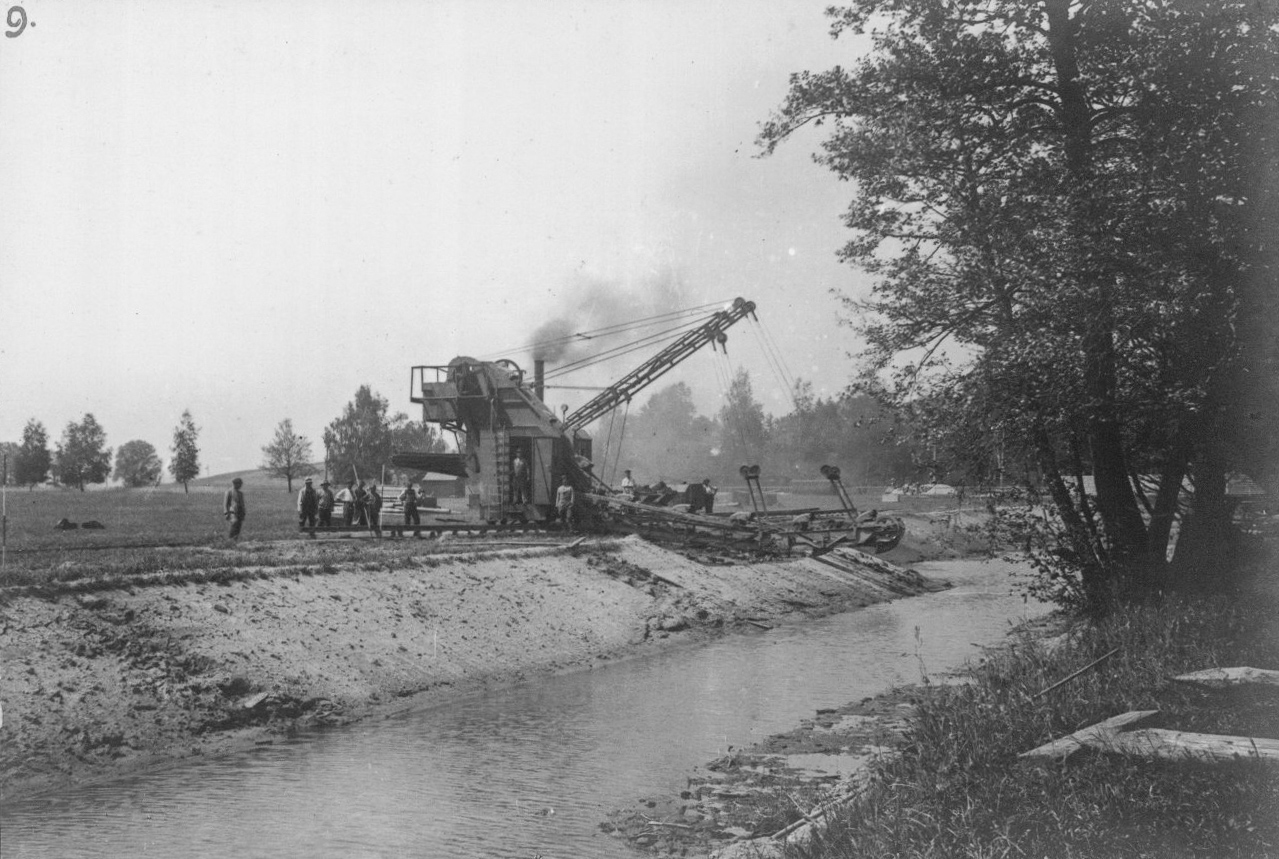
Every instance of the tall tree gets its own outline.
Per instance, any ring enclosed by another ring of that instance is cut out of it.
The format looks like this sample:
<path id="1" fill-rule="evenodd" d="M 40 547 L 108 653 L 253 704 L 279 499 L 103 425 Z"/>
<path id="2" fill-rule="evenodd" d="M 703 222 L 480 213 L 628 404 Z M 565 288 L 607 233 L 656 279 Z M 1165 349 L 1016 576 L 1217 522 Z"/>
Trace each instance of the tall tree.
<path id="1" fill-rule="evenodd" d="M 933 425 L 953 430 L 964 423 L 1028 442 L 1094 596 L 1100 598 L 1115 584 L 1141 585 L 1163 566 L 1177 494 L 1189 469 L 1218 497 L 1231 456 L 1220 444 L 1222 423 L 1240 410 L 1227 393 L 1242 359 L 1235 324 L 1267 239 L 1275 224 L 1249 195 L 1246 177 L 1275 164 L 1279 72 L 1276 4 L 1251 2 L 1011 0 L 863 0 L 832 12 L 834 34 L 872 32 L 873 53 L 851 68 L 793 75 L 788 99 L 760 133 L 766 152 L 806 124 L 828 124 L 832 129 L 819 160 L 858 189 L 845 221 L 856 233 L 840 256 L 876 275 L 873 298 L 844 305 L 869 321 L 866 386 L 900 405 L 923 400 L 951 408 Z M 1136 473 L 1153 471 L 1163 478 L 1154 498 L 1137 489 Z M 1095 494 L 1077 492 L 1085 472 L 1095 477 Z"/>
<path id="2" fill-rule="evenodd" d="M 270 443 L 262 448 L 264 459 L 260 467 L 273 477 L 286 479 L 286 492 L 292 493 L 292 480 L 313 471 L 311 442 L 305 437 L 295 433 L 291 419 L 285 418 L 280 422 Z"/>
<path id="3" fill-rule="evenodd" d="M 185 492 L 189 493 L 189 482 L 199 476 L 200 469 L 198 440 L 199 428 L 195 425 L 189 408 L 182 413 L 179 423 L 174 430 L 171 451 L 173 455 L 169 464 L 169 470 L 175 481 L 183 484 Z"/>
<path id="4" fill-rule="evenodd" d="M 388 401 L 376 393 L 366 384 L 358 388 L 353 400 L 346 405 L 341 415 L 329 424 L 324 433 L 325 456 L 330 475 L 336 480 L 379 478 L 382 466 L 388 464 L 394 448 L 394 442 Z"/>
<path id="5" fill-rule="evenodd" d="M 14 466 L 16 483 L 31 488 L 49 479 L 52 463 L 52 456 L 48 446 L 48 437 L 46 429 L 42 423 L 32 417 L 24 427 L 22 440 Z"/>
<path id="6" fill-rule="evenodd" d="M 720 413 L 721 435 L 721 449 L 730 464 L 735 466 L 759 464 L 765 452 L 767 438 L 765 413 L 762 405 L 755 399 L 749 375 L 745 368 L 739 368 L 733 376 Z"/>
<path id="7" fill-rule="evenodd" d="M 110 475 L 112 449 L 105 447 L 105 432 L 91 413 L 86 413 L 79 423 L 69 422 L 64 430 L 61 441 L 56 446 L 56 470 L 59 482 L 64 486 L 79 488 L 83 493 L 86 484 L 103 483 Z"/>
<path id="8" fill-rule="evenodd" d="M 162 473 L 162 463 L 153 445 L 143 440 L 132 440 L 121 445 L 116 452 L 114 478 L 123 482 L 126 487 L 134 488 L 154 485 L 158 483 Z"/>

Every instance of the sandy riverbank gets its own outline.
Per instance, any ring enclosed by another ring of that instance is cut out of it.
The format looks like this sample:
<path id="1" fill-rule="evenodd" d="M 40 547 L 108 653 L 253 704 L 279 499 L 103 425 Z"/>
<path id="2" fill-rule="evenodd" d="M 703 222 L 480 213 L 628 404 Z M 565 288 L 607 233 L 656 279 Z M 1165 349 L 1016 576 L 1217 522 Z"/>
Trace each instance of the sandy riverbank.
<path id="1" fill-rule="evenodd" d="M 936 587 L 909 570 L 843 549 L 824 558 L 745 564 L 700 563 L 637 539 L 592 540 L 580 545 L 498 550 L 461 546 L 449 554 L 395 555 L 395 565 L 380 564 L 376 545 L 360 563 L 320 569 L 264 568 L 199 583 L 177 584 L 141 577 L 113 589 L 38 595 L 7 593 L 0 609 L 0 696 L 4 719 L 0 732 L 0 782 L 8 799 L 196 755 L 229 752 L 300 728 L 346 722 L 399 709 L 416 701 L 632 657 L 668 644 L 851 609 Z"/>

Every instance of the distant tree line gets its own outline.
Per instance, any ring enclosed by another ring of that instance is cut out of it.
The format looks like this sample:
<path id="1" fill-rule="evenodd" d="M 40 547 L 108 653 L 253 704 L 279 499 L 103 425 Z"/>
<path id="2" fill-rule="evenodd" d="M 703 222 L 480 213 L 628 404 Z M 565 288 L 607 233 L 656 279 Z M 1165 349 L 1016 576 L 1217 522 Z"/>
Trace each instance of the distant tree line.
<path id="1" fill-rule="evenodd" d="M 902 430 L 891 411 L 869 396 L 846 392 L 827 398 L 814 397 L 811 383 L 799 379 L 792 394 L 794 409 L 781 417 L 768 414 L 755 397 L 749 374 L 740 369 L 733 377 L 717 415 L 709 417 L 698 414 L 690 387 L 683 381 L 657 391 L 633 415 L 614 415 L 601 422 L 594 444 L 597 471 L 603 479 L 616 482 L 623 469 L 632 469 L 638 482 L 676 484 L 710 478 L 717 483 L 737 482 L 741 465 L 760 465 L 765 485 L 784 485 L 795 479 L 819 480 L 821 465 L 837 465 L 843 473 L 845 483 L 886 485 L 940 479 L 944 474 L 926 461 Z"/>
<path id="2" fill-rule="evenodd" d="M 313 461 L 311 440 L 295 431 L 291 418 L 281 419 L 270 442 L 262 447 L 261 469 L 268 475 L 286 481 L 286 491 L 293 492 L 293 482 L 323 467 L 335 483 L 349 479 L 381 480 L 383 476 L 397 481 L 420 480 L 423 473 L 389 468 L 392 454 L 398 451 L 440 452 L 447 448 L 436 430 L 399 412 L 390 413 L 388 401 L 366 385 L 360 387 L 341 413 L 324 431 L 325 458 L 321 464 Z M 45 483 L 83 491 L 86 486 L 105 483 L 110 476 L 128 488 L 154 486 L 160 482 L 164 468 L 155 446 L 144 440 L 129 440 L 114 451 L 106 445 L 106 433 L 91 412 L 78 421 L 69 422 L 51 451 L 47 428 L 34 417 L 26 424 L 21 443 L 0 442 L 0 453 L 7 455 L 8 470 L 4 477 L 8 485 L 32 488 Z M 175 482 L 187 486 L 200 474 L 199 428 L 189 410 L 184 410 L 172 434 L 168 471 Z"/>
<path id="3" fill-rule="evenodd" d="M 48 433 L 43 423 L 33 418 L 26 423 L 21 443 L 4 442 L 0 447 L 8 458 L 9 467 L 6 479 L 10 485 L 32 488 L 45 483 L 84 491 L 86 486 L 105 483 L 111 476 L 127 487 L 153 486 L 161 480 L 162 464 L 154 446 L 143 440 L 128 441 L 115 450 L 115 466 L 112 472 L 112 448 L 106 447 L 106 433 L 92 413 L 86 413 L 81 420 L 69 422 L 51 452 Z M 175 480 L 185 485 L 199 474 L 198 430 L 188 410 L 184 412 L 174 432 L 169 469 Z"/>

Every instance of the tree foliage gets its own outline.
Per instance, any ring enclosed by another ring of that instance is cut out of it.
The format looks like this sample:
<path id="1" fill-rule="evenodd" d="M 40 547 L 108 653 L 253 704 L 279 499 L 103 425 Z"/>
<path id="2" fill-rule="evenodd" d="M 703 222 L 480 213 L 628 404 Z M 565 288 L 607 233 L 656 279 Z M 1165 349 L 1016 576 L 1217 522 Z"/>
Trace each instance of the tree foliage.
<path id="1" fill-rule="evenodd" d="M 434 429 L 420 422 L 410 420 L 405 413 L 389 414 L 389 402 L 366 385 L 362 385 L 340 415 L 324 430 L 325 460 L 331 478 L 338 482 L 350 479 L 380 480 L 383 467 L 389 467 L 392 454 L 399 451 L 433 452 L 441 451 L 446 447 Z M 413 473 L 391 471 L 402 479 Z"/>
<path id="2" fill-rule="evenodd" d="M 1163 569 L 1178 492 L 1187 473 L 1195 478 L 1197 515 L 1221 520 L 1225 471 L 1252 467 L 1271 432 L 1241 426 L 1248 379 L 1264 356 L 1239 336 L 1242 311 L 1274 312 L 1266 236 L 1275 230 L 1274 203 L 1260 178 L 1275 174 L 1279 86 L 1275 3 L 1132 0 L 864 0 L 831 12 L 834 34 L 871 33 L 873 52 L 850 67 L 792 75 L 788 98 L 760 132 L 765 152 L 809 124 L 830 128 L 817 159 L 858 189 L 844 219 L 854 234 L 840 256 L 876 276 L 870 299 L 843 298 L 847 311 L 868 321 L 865 387 L 900 408 L 918 403 L 917 416 L 955 451 L 989 452 L 987 445 L 961 444 L 983 437 L 1031 458 L 1058 512 L 1090 593 L 1099 599 L 1116 586 L 1146 584 Z M 1135 479 L 1139 473 L 1160 477 L 1151 493 Z M 1095 493 L 1078 492 L 1083 474 L 1093 475 Z"/>
<path id="3" fill-rule="evenodd" d="M 121 481 L 126 487 L 135 488 L 155 485 L 159 482 L 162 472 L 162 463 L 153 445 L 143 440 L 132 440 L 121 445 L 116 452 L 114 478 Z"/>
<path id="4" fill-rule="evenodd" d="M 311 442 L 306 437 L 295 433 L 291 419 L 285 418 L 278 425 L 272 440 L 268 445 L 262 447 L 264 458 L 260 467 L 271 476 L 286 479 L 286 491 L 292 493 L 292 480 L 313 471 Z"/>
<path id="5" fill-rule="evenodd" d="M 25 425 L 21 442 L 13 466 L 16 484 L 31 488 L 49 479 L 53 460 L 48 445 L 48 434 L 42 423 L 33 418 Z"/>
<path id="6" fill-rule="evenodd" d="M 709 477 L 716 483 L 728 485 L 740 481 L 739 469 L 742 464 L 761 464 L 763 483 L 784 486 L 794 479 L 819 480 L 821 465 L 838 465 L 849 483 L 885 485 L 917 481 L 926 461 L 894 417 L 893 412 L 869 396 L 846 393 L 827 399 L 813 397 L 811 384 L 801 379 L 796 383 L 795 410 L 778 418 L 768 414 L 754 397 L 749 377 L 739 372 L 732 399 L 727 400 L 718 419 L 699 415 L 689 385 L 680 382 L 658 391 L 633 415 L 612 418 L 613 426 L 594 442 L 597 463 L 603 464 L 606 454 L 609 462 L 601 476 L 615 483 L 623 468 L 632 468 L 636 482 L 677 484 Z M 742 421 L 743 431 L 729 428 L 723 418 Z"/>
<path id="7" fill-rule="evenodd" d="M 712 420 L 697 414 L 691 389 L 680 381 L 657 391 L 633 414 L 614 415 L 610 420 L 610 430 L 602 448 L 598 439 L 595 455 L 609 459 L 610 470 L 604 473 L 606 479 L 618 480 L 624 469 L 633 469 L 635 480 L 641 484 L 653 484 L 659 481 L 674 484 L 702 478 L 718 442 L 718 428 Z"/>
<path id="8" fill-rule="evenodd" d="M 818 398 L 813 395 L 811 383 L 798 379 L 793 394 L 794 410 L 785 416 L 768 419 L 764 475 L 779 478 L 818 479 L 822 465 L 838 465 L 847 484 L 891 484 L 916 480 L 919 469 L 928 465 L 923 461 L 917 462 L 909 437 L 903 434 L 891 411 L 867 395 L 846 392 L 837 397 Z"/>
<path id="9" fill-rule="evenodd" d="M 198 440 L 199 428 L 195 425 L 189 408 L 182 413 L 179 423 L 174 430 L 171 451 L 173 455 L 169 464 L 169 470 L 175 481 L 183 484 L 184 492 L 189 492 L 189 482 L 199 476 L 200 469 Z"/>
<path id="10" fill-rule="evenodd" d="M 87 484 L 105 483 L 110 473 L 112 449 L 105 447 L 105 432 L 91 413 L 86 413 L 79 423 L 69 422 L 64 430 L 61 440 L 56 446 L 55 466 L 58 481 L 64 486 L 78 488 L 83 492 Z"/>
<path id="11" fill-rule="evenodd" d="M 722 429 L 721 446 L 722 453 L 735 471 L 742 465 L 758 465 L 765 452 L 766 442 L 766 416 L 762 405 L 755 399 L 749 373 L 743 368 L 739 368 L 733 376 L 720 411 L 719 418 Z"/>

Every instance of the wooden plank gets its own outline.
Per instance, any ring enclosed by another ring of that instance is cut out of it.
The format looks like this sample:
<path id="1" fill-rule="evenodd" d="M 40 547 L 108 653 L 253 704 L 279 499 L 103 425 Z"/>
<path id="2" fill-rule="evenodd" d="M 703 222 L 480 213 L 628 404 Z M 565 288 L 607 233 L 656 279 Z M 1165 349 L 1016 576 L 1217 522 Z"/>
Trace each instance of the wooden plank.
<path id="1" fill-rule="evenodd" d="M 1047 758 L 1058 759 L 1068 757 L 1086 746 L 1096 746 L 1099 740 L 1113 740 L 1121 730 L 1157 715 L 1158 710 L 1144 710 L 1130 712 L 1115 716 L 1033 749 L 1019 754 L 1019 758 Z"/>
<path id="2" fill-rule="evenodd" d="M 1179 682 L 1193 683 L 1213 688 L 1225 688 L 1233 686 L 1249 684 L 1279 685 L 1279 671 L 1249 667 L 1227 667 L 1207 669 L 1176 676 L 1172 679 Z"/>
<path id="3" fill-rule="evenodd" d="M 1279 762 L 1279 740 L 1274 739 L 1197 733 L 1151 728 L 1114 735 L 1108 742 L 1097 746 L 1140 757 L 1173 760 L 1192 760 L 1212 762 L 1225 762 L 1241 759 L 1258 759 Z"/>

